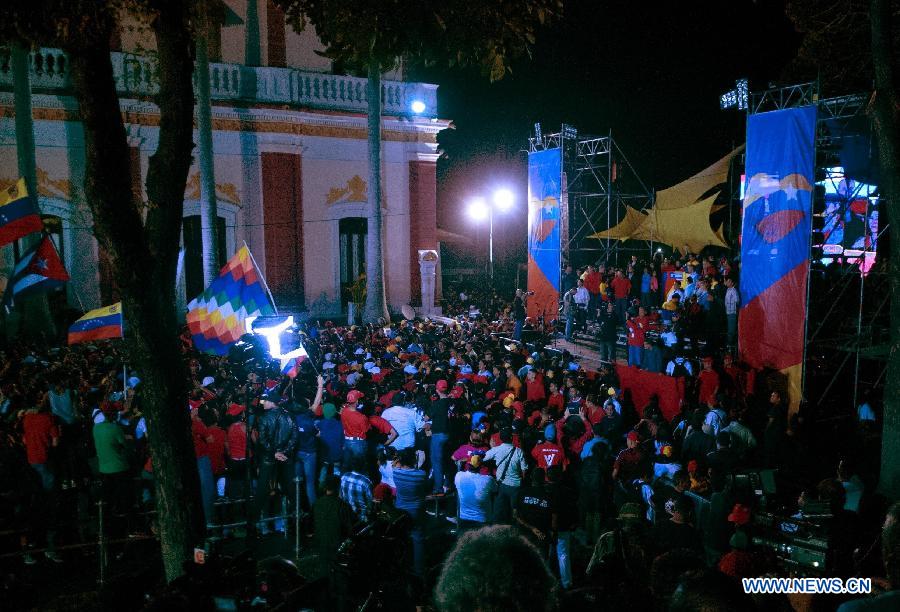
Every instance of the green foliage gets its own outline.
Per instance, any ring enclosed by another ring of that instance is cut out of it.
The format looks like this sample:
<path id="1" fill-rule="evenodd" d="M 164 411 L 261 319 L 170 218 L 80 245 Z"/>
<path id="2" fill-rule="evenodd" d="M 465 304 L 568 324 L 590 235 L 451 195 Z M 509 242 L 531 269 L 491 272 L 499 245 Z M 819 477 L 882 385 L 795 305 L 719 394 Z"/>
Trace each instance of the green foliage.
<path id="1" fill-rule="evenodd" d="M 789 67 L 785 79 L 794 81 L 819 79 L 823 87 L 823 95 L 828 96 L 856 93 L 871 90 L 873 77 L 869 5 L 869 0 L 848 0 L 839 3 L 832 0 L 791 0 L 786 7 L 786 14 L 802 37 L 802 42 L 796 57 Z M 893 31 L 900 31 L 900 3 L 893 2 Z M 893 56 L 896 64 L 900 63 L 900 37 L 894 37 Z"/>
<path id="2" fill-rule="evenodd" d="M 311 24 L 326 47 L 324 55 L 349 68 L 362 69 L 374 58 L 384 70 L 393 68 L 400 58 L 417 59 L 428 65 L 441 63 L 453 66 L 477 65 L 492 81 L 500 79 L 507 73 L 510 60 L 529 51 L 534 42 L 538 28 L 561 16 L 563 0 L 358 0 L 351 2 L 344 0 L 274 0 L 286 13 L 288 22 L 298 31 Z"/>

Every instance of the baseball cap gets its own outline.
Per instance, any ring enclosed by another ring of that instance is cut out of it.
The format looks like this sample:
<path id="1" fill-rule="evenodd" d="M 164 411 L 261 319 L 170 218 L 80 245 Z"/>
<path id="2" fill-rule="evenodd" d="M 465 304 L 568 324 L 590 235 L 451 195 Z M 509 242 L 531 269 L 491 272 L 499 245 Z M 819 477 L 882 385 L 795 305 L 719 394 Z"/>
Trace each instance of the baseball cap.
<path id="1" fill-rule="evenodd" d="M 446 380 L 442 379 L 438 381 L 437 380 L 436 387 L 437 391 L 441 392 L 445 392 L 446 391 L 448 387 L 448 383 Z"/>
<path id="2" fill-rule="evenodd" d="M 546 426 L 544 432 L 544 440 L 556 440 L 556 430 L 555 425 L 551 423 Z"/>
<path id="3" fill-rule="evenodd" d="M 273 403 L 278 404 L 284 400 L 282 396 L 277 390 L 273 389 L 268 391 L 262 395 L 262 399 Z"/>
<path id="4" fill-rule="evenodd" d="M 202 379 L 201 386 L 206 387 L 210 385 L 214 384 L 215 380 L 212 376 L 207 376 Z"/>
<path id="5" fill-rule="evenodd" d="M 236 403 L 232 403 L 227 409 L 226 414 L 230 416 L 236 416 L 242 414 L 244 411 L 244 406 Z"/>
<path id="6" fill-rule="evenodd" d="M 363 398 L 364 394 L 360 391 L 355 389 L 348 392 L 347 397 L 347 403 L 353 403 L 357 402 Z"/>
<path id="7" fill-rule="evenodd" d="M 627 437 L 626 435 L 627 440 L 632 441 L 638 442 L 640 440 L 639 436 L 637 432 L 632 430 L 633 431 L 628 432 Z"/>

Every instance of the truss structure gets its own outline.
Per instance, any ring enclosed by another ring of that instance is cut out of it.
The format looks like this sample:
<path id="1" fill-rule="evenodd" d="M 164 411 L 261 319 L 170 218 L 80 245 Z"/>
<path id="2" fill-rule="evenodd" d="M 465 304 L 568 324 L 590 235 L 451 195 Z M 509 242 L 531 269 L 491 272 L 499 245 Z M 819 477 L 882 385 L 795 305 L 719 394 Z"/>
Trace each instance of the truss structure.
<path id="1" fill-rule="evenodd" d="M 807 314 L 803 379 L 804 397 L 807 393 L 807 356 L 816 359 L 821 352 L 842 352 L 844 357 L 832 374 L 831 381 L 819 396 L 817 406 L 826 398 L 839 374 L 852 360 L 854 373 L 853 408 L 857 405 L 859 388 L 863 383 L 873 388 L 881 384 L 887 366 L 873 369 L 877 375 L 873 381 L 863 381 L 861 359 L 879 359 L 884 347 L 873 342 L 873 338 L 886 334 L 885 307 L 889 293 L 884 290 L 883 265 L 876 264 L 868 280 L 860 266 L 864 258 L 860 258 L 846 265 L 838 274 L 820 282 L 812 283 L 813 274 L 828 274 L 811 266 L 810 279 L 807 289 Z M 842 148 L 842 139 L 854 136 L 850 123 L 866 119 L 865 112 L 870 97 L 867 93 L 820 99 L 818 82 L 811 82 L 775 88 L 751 94 L 748 114 L 753 114 L 816 104 L 817 115 L 815 165 L 818 176 L 822 169 L 838 165 L 835 155 Z M 834 313 L 845 313 L 849 311 L 857 312 L 856 318 L 842 320 Z M 887 227 L 879 228 L 879 237 L 884 234 Z M 815 308 L 822 304 L 831 305 L 826 309 Z M 874 283 L 879 290 L 866 288 Z M 839 303 L 843 308 L 835 310 Z"/>
<path id="2" fill-rule="evenodd" d="M 606 136 L 579 136 L 571 126 L 563 125 L 560 131 L 529 138 L 528 153 L 549 149 L 560 149 L 562 160 L 561 184 L 563 188 L 561 208 L 562 260 L 576 267 L 597 261 L 608 262 L 615 259 L 622 245 L 618 240 L 600 240 L 589 237 L 618 224 L 625 214 L 625 205 L 643 211 L 652 205 L 653 195 L 637 174 L 627 157 L 610 134 Z"/>

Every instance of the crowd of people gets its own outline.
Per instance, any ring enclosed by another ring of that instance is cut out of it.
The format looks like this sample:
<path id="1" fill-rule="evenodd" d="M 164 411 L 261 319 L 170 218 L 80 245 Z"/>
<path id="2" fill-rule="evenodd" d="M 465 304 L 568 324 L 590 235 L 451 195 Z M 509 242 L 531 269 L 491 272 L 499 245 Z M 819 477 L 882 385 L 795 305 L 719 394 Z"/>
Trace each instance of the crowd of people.
<path id="1" fill-rule="evenodd" d="M 825 505 L 832 534 L 826 575 L 845 577 L 876 570 L 878 555 L 861 560 L 855 548 L 877 539 L 879 525 L 859 519 L 871 494 L 847 457 L 827 478 L 797 484 L 790 500 L 763 500 L 738 485 L 734 475 L 750 468 L 787 466 L 797 424 L 790 421 L 783 390 L 748 379 L 727 350 L 732 329 L 729 307 L 733 279 L 727 261 L 685 264 L 687 283 L 663 299 L 658 274 L 672 263 L 662 259 L 659 269 L 636 264 L 612 272 L 590 267 L 580 276 L 567 270 L 565 299 L 580 306 L 588 292 L 582 315 L 628 330 L 628 362 L 646 367 L 645 345 L 632 343 L 636 327 L 670 323 L 677 337 L 682 319 L 689 339 L 698 328 L 707 348 L 701 365 L 673 354 L 669 373 L 690 381 L 679 414 L 666 419 L 656 399 L 636 407 L 617 377 L 615 339 L 600 369 L 586 369 L 569 352 L 512 341 L 519 320 L 516 305 L 491 299 L 484 312 L 468 308 L 480 297 L 453 291 L 458 317 L 363 326 L 308 325 L 301 335 L 312 358 L 295 379 L 283 375 L 275 365 L 241 363 L 184 349 L 193 388 L 182 409 L 188 412 L 209 532 L 226 537 L 242 530 L 234 526 L 247 518 L 248 538 L 293 528 L 288 516 L 298 512 L 312 545 L 326 565 L 339 558 L 345 538 L 382 519 L 404 525 L 404 536 L 391 541 L 411 584 L 437 584 L 433 602 L 441 609 L 550 609 L 580 592 L 602 592 L 606 602 L 664 609 L 686 596 L 707 598 L 704 609 L 751 609 L 755 602 L 741 593 L 739 579 L 784 571 L 771 551 L 755 543 L 757 512 L 803 516 L 805 504 Z M 16 345 L 1 356 L 0 383 L 2 522 L 29 564 L 66 561 L 54 548 L 59 535 L 89 538 L 88 519 L 98 498 L 112 510 L 109 528 L 122 536 L 134 531 L 153 532 L 153 505 L 153 457 L 146 443 L 149 424 L 142 414 L 140 372 L 127 372 L 116 341 L 59 348 Z M 459 539 L 438 580 L 433 578 L 444 559 L 427 546 L 435 529 L 451 529 Z M 894 533 L 884 540 L 888 570 L 895 571 L 900 551 Z M 220 502 L 253 498 L 245 518 L 242 505 Z"/>
<path id="2" fill-rule="evenodd" d="M 593 332 L 601 348 L 601 358 L 611 361 L 615 359 L 615 346 L 620 330 L 626 336 L 628 365 L 662 373 L 665 363 L 661 357 L 661 352 L 679 347 L 687 340 L 694 351 L 702 343 L 710 353 L 723 349 L 736 347 L 738 311 L 740 300 L 734 273 L 736 269 L 726 257 L 688 255 L 683 259 L 666 257 L 659 253 L 650 262 L 640 261 L 636 255 L 623 267 L 609 267 L 601 263 L 576 270 L 567 265 L 561 281 L 562 307 L 566 339 L 571 340 L 575 331 L 588 329 L 588 323 L 593 323 Z"/>

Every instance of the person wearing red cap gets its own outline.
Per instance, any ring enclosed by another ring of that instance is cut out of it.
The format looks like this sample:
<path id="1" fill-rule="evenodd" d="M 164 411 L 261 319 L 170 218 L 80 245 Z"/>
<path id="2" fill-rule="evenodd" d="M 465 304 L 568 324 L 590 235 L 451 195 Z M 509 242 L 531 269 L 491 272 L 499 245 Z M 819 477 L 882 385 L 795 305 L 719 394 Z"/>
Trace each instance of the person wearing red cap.
<path id="1" fill-rule="evenodd" d="M 640 436 L 636 431 L 632 430 L 626 435 L 626 448 L 620 451 L 614 462 L 612 476 L 614 480 L 618 480 L 622 482 L 629 483 L 640 476 L 645 469 L 646 464 L 649 460 L 645 454 L 640 444 Z"/>
<path id="2" fill-rule="evenodd" d="M 354 389 L 348 392 L 345 403 L 340 410 L 340 417 L 344 432 L 343 457 L 344 465 L 350 465 L 356 462 L 356 459 L 364 460 L 367 452 L 367 435 L 371 425 L 369 420 L 360 410 L 364 395 L 361 391 Z"/>
<path id="3" fill-rule="evenodd" d="M 442 379 L 437 381 L 435 389 L 438 397 L 431 404 L 427 412 L 429 420 L 430 443 L 429 456 L 432 472 L 432 490 L 434 495 L 444 495 L 444 448 L 448 439 L 449 427 L 449 421 L 450 399 L 447 392 L 449 386 L 446 380 Z"/>

